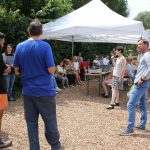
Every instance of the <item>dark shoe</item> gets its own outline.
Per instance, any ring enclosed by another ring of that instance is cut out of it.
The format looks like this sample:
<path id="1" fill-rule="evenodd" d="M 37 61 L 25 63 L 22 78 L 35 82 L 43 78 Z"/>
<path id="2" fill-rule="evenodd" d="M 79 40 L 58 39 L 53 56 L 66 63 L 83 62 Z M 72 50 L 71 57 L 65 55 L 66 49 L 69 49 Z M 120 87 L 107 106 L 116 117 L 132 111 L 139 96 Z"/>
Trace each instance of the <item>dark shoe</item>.
<path id="1" fill-rule="evenodd" d="M 115 103 L 114 106 L 120 106 L 120 104 L 119 103 Z"/>
<path id="2" fill-rule="evenodd" d="M 109 95 L 104 95 L 106 94 L 102 95 L 103 98 L 109 98 Z"/>
<path id="3" fill-rule="evenodd" d="M 50 149 L 53 150 L 64 150 L 64 146 L 62 144 L 61 147 L 58 149 L 59 148 L 55 149 L 57 148 L 54 149 Z"/>
<path id="4" fill-rule="evenodd" d="M 145 130 L 145 127 L 142 127 L 138 125 L 139 126 L 135 126 L 135 128 L 141 130 Z"/>
<path id="5" fill-rule="evenodd" d="M 101 96 L 105 96 L 105 93 L 102 93 Z"/>
<path id="6" fill-rule="evenodd" d="M 12 141 L 9 140 L 5 141 L 3 141 L 0 137 L 0 149 L 6 148 L 11 146 L 12 145 Z"/>
<path id="7" fill-rule="evenodd" d="M 134 130 L 133 129 L 129 129 L 127 128 L 125 129 L 118 135 L 123 136 L 129 136 L 133 134 L 134 132 Z"/>
<path id="8" fill-rule="evenodd" d="M 111 110 L 112 109 L 114 109 L 114 105 L 112 104 L 110 105 L 105 109 Z"/>

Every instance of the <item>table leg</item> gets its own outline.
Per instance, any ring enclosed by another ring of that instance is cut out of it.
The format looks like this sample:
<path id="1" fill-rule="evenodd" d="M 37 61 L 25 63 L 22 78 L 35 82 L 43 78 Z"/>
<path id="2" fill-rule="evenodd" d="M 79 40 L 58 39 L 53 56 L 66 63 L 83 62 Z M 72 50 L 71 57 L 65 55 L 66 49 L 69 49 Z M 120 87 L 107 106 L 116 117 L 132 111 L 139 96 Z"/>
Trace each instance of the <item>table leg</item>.
<path id="1" fill-rule="evenodd" d="M 101 94 L 101 77 L 99 77 L 99 97 Z"/>
<path id="2" fill-rule="evenodd" d="M 87 95 L 89 95 L 89 77 L 87 75 Z"/>

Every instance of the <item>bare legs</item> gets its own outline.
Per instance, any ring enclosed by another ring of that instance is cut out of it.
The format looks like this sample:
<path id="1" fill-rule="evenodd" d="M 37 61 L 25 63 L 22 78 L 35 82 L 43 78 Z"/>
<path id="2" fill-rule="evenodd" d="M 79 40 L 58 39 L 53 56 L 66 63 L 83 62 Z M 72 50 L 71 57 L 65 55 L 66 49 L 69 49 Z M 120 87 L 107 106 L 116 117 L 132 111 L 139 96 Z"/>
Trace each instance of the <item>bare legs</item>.
<path id="1" fill-rule="evenodd" d="M 119 103 L 119 90 L 117 89 L 112 88 L 112 95 L 111 104 Z"/>
<path id="2" fill-rule="evenodd" d="M 114 109 L 114 106 L 119 106 L 119 89 L 112 88 L 112 97 L 110 105 L 106 108 L 108 109 Z"/>

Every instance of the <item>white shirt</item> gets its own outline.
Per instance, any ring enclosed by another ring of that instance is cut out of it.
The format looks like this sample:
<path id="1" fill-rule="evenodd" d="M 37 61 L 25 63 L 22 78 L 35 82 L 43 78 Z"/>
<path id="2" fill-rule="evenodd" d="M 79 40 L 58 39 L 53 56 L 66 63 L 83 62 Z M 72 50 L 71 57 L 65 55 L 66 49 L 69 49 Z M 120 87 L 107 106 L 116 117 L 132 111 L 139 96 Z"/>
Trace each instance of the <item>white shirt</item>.
<path id="1" fill-rule="evenodd" d="M 79 62 L 73 62 L 73 67 L 76 69 L 74 70 L 79 70 Z"/>
<path id="2" fill-rule="evenodd" d="M 146 80 L 150 79 L 150 52 L 148 52 L 144 53 L 144 54 L 140 60 L 137 70 L 137 72 L 135 78 L 134 83 L 137 83 L 138 80 L 142 78 Z"/>
<path id="3" fill-rule="evenodd" d="M 123 55 L 122 57 L 118 57 L 116 61 L 116 63 L 114 67 L 113 74 L 113 76 L 120 77 L 121 77 L 120 74 L 121 76 L 121 71 L 126 69 L 124 68 L 122 68 L 122 62 L 125 58 Z"/>
<path id="4" fill-rule="evenodd" d="M 109 63 L 109 59 L 105 58 L 103 58 L 103 63 L 104 65 L 108 65 Z"/>

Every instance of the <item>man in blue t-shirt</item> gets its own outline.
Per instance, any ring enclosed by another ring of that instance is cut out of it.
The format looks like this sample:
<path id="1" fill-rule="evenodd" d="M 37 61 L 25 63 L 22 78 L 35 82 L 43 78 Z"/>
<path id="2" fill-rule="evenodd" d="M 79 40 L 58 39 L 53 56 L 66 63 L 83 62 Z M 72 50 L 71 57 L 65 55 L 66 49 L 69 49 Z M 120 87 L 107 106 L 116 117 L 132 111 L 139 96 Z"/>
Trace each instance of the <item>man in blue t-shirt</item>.
<path id="1" fill-rule="evenodd" d="M 59 140 L 59 133 L 57 127 L 56 110 L 56 106 L 55 97 L 56 93 L 55 89 L 53 85 L 53 81 L 52 77 L 55 72 L 55 66 L 52 52 L 51 48 L 49 44 L 39 39 L 42 33 L 42 24 L 36 19 L 31 22 L 28 28 L 29 39 L 17 45 L 14 59 L 14 63 L 15 71 L 16 75 L 21 75 L 21 79 L 23 87 L 22 92 L 24 101 L 24 105 L 25 115 L 28 131 L 29 140 L 30 146 L 30 150 L 40 150 L 38 132 L 38 120 L 39 114 L 41 115 L 45 125 L 45 134 L 47 141 L 51 146 L 52 150 L 63 150 Z"/>

